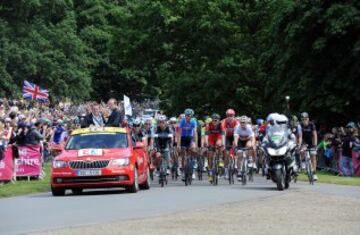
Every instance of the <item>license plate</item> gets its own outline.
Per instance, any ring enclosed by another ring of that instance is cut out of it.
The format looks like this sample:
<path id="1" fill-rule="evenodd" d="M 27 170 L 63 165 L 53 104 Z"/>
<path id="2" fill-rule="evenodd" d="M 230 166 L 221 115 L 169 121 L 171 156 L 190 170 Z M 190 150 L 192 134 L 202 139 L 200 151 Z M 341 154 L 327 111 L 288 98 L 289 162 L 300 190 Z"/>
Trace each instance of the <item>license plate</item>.
<path id="1" fill-rule="evenodd" d="M 76 173 L 77 176 L 100 176 L 101 174 L 101 170 L 77 170 Z"/>
<path id="2" fill-rule="evenodd" d="M 78 151 L 78 155 L 79 157 L 84 156 L 102 156 L 103 154 L 103 153 L 102 149 L 82 149 Z"/>

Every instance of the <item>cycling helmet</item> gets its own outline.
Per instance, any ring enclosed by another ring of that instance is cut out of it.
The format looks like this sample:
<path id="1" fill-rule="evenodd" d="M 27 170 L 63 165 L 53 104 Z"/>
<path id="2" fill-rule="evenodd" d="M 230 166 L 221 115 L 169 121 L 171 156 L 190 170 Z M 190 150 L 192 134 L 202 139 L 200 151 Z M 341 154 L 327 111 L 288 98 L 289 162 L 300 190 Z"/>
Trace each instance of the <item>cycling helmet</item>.
<path id="1" fill-rule="evenodd" d="M 4 122 L 6 123 L 10 123 L 11 122 L 11 118 L 7 117 L 8 118 L 5 118 Z"/>
<path id="2" fill-rule="evenodd" d="M 133 126 L 140 126 L 141 124 L 141 120 L 138 118 L 136 118 L 133 123 Z"/>
<path id="3" fill-rule="evenodd" d="M 294 122 L 298 122 L 298 117 L 294 115 L 291 117 L 291 121 Z"/>
<path id="4" fill-rule="evenodd" d="M 301 112 L 301 118 L 309 118 L 309 114 L 307 112 L 303 112 L 302 114 Z"/>
<path id="5" fill-rule="evenodd" d="M 349 122 L 346 126 L 346 128 L 356 129 L 356 124 L 353 122 Z"/>
<path id="6" fill-rule="evenodd" d="M 212 122 L 212 118 L 208 117 L 205 121 L 206 124 L 208 124 Z"/>
<path id="7" fill-rule="evenodd" d="M 205 121 L 199 120 L 198 121 L 198 125 L 200 126 L 204 126 L 205 123 L 203 122 Z"/>
<path id="8" fill-rule="evenodd" d="M 167 119 L 165 115 L 159 115 L 158 119 L 159 123 L 161 121 L 165 122 Z"/>
<path id="9" fill-rule="evenodd" d="M 184 111 L 185 116 L 193 116 L 194 115 L 194 111 L 191 109 L 189 108 Z"/>
<path id="10" fill-rule="evenodd" d="M 235 111 L 233 109 L 229 109 L 226 111 L 226 115 L 229 116 L 235 116 Z"/>
<path id="11" fill-rule="evenodd" d="M 169 121 L 172 123 L 176 123 L 177 121 L 176 117 L 171 117 Z"/>
<path id="12" fill-rule="evenodd" d="M 215 113 L 214 114 L 213 113 L 211 117 L 213 121 L 214 120 L 217 119 L 215 120 L 220 120 L 220 115 L 216 113 Z"/>
<path id="13" fill-rule="evenodd" d="M 263 119 L 257 119 L 256 122 L 256 124 L 260 126 L 261 125 L 265 122 L 264 121 Z"/>
<path id="14" fill-rule="evenodd" d="M 248 117 L 244 115 L 245 116 L 241 116 L 239 119 L 240 122 L 244 122 L 247 123 L 248 121 Z"/>
<path id="15" fill-rule="evenodd" d="M 252 119 L 249 117 L 248 116 L 247 121 L 249 124 L 252 124 Z"/>

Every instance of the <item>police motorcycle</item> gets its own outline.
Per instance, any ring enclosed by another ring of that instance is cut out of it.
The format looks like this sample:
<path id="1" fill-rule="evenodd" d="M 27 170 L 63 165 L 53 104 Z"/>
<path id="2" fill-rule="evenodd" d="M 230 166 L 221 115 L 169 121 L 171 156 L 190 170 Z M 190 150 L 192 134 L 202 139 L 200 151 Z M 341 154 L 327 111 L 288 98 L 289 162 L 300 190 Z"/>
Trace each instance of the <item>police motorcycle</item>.
<path id="1" fill-rule="evenodd" d="M 296 142 L 295 137 L 292 133 L 288 126 L 288 119 L 283 115 L 279 115 L 276 119 L 270 121 L 267 131 L 267 133 L 261 145 L 261 149 L 265 154 L 267 164 L 266 169 L 269 178 L 277 185 L 277 189 L 281 191 L 289 188 L 292 177 L 296 175 L 297 169 L 295 162 L 295 157 Z"/>

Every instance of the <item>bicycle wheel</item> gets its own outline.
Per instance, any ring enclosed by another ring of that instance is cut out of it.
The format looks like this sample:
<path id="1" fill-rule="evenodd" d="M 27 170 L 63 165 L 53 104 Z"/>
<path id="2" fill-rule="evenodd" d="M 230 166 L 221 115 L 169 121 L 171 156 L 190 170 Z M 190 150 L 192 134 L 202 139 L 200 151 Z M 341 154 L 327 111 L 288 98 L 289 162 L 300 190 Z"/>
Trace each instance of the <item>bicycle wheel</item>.
<path id="1" fill-rule="evenodd" d="M 309 182 L 312 186 L 314 183 L 314 178 L 312 170 L 311 162 L 308 160 L 307 159 L 306 165 L 306 169 L 309 181 Z"/>
<path id="2" fill-rule="evenodd" d="M 246 185 L 247 181 L 247 164 L 245 159 L 243 159 L 242 169 L 241 174 L 242 172 L 242 185 Z"/>
<path id="3" fill-rule="evenodd" d="M 249 182 L 253 182 L 254 180 L 253 176 L 254 172 L 253 168 L 249 168 Z"/>

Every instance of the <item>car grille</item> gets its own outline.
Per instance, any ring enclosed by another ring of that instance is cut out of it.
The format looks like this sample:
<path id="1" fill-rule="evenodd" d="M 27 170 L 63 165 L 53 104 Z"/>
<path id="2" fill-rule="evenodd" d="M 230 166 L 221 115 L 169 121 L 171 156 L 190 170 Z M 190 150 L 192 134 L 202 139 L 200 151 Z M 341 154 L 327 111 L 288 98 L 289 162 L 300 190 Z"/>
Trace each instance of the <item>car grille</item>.
<path id="1" fill-rule="evenodd" d="M 103 168 L 107 167 L 110 161 L 111 160 L 97 160 L 95 161 L 70 161 L 69 164 L 72 169 L 96 169 Z"/>
<path id="2" fill-rule="evenodd" d="M 86 177 L 73 177 L 59 178 L 55 178 L 54 181 L 56 183 L 96 183 L 105 182 L 103 183 L 110 182 L 116 182 L 129 180 L 129 177 L 124 175 L 120 175 L 122 176 L 104 176 Z"/>

